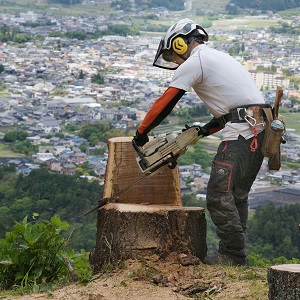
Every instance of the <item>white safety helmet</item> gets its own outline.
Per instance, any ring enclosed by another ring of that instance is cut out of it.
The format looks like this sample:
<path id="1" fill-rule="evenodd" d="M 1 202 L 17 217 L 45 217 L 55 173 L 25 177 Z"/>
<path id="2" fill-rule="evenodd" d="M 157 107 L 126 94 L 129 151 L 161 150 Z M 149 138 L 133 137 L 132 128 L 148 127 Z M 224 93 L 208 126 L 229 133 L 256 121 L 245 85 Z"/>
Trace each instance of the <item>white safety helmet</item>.
<path id="1" fill-rule="evenodd" d="M 170 27 L 166 33 L 161 40 L 152 66 L 160 67 L 161 68 L 174 70 L 178 68 L 178 64 L 174 60 L 172 56 L 172 51 L 176 52 L 179 55 L 183 55 L 188 49 L 188 44 L 193 40 L 208 41 L 208 35 L 206 31 L 202 27 L 191 20 L 186 18 L 179 21 Z"/>

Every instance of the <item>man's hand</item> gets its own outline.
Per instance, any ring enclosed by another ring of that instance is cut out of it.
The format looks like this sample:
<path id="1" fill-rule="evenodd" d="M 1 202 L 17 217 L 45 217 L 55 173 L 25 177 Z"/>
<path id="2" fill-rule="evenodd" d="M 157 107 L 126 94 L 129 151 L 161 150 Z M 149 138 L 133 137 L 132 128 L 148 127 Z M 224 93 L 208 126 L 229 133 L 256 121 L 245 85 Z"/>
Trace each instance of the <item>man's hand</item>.
<path id="1" fill-rule="evenodd" d="M 185 128 L 181 131 L 185 131 L 193 127 L 197 128 L 198 130 L 198 136 L 205 137 L 203 136 L 207 136 L 209 135 L 209 131 L 206 128 L 199 126 L 196 125 L 190 126 L 186 124 L 185 123 Z"/>
<path id="2" fill-rule="evenodd" d="M 149 140 L 148 136 L 146 135 L 148 134 L 140 134 L 137 130 L 136 133 L 134 137 L 133 136 L 133 140 L 137 146 L 141 147 L 145 145 Z"/>

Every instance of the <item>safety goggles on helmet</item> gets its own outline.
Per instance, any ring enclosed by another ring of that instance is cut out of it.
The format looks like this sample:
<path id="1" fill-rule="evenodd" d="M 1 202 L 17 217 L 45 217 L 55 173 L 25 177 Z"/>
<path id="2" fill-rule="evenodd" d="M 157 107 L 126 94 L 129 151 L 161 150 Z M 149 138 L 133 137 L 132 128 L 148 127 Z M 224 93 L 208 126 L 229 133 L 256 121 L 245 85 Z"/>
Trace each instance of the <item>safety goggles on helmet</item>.
<path id="1" fill-rule="evenodd" d="M 196 35 L 198 39 L 200 39 L 204 41 L 208 41 L 208 35 L 206 31 L 199 25 L 188 19 L 184 19 L 179 21 L 170 27 L 164 36 L 161 40 L 154 60 L 153 65 L 154 66 L 166 69 L 174 70 L 178 68 L 179 65 L 177 64 L 172 56 L 173 49 L 172 44 L 175 38 L 179 36 L 184 37 L 188 37 L 192 32 L 194 37 Z"/>

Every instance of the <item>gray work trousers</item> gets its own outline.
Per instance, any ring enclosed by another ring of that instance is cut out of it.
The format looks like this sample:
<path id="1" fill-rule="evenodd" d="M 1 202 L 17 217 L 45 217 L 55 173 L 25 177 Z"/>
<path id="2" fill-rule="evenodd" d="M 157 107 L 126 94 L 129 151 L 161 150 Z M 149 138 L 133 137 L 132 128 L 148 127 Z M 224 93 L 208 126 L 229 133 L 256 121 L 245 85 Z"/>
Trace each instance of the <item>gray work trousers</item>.
<path id="1" fill-rule="evenodd" d="M 264 157 L 261 153 L 261 148 L 264 131 L 257 135 L 258 147 L 255 152 L 251 151 L 250 147 L 253 137 L 247 140 L 240 136 L 238 140 L 230 141 L 223 141 L 219 146 L 213 162 L 210 178 L 207 188 L 207 208 L 216 227 L 216 233 L 220 239 L 219 248 L 219 252 L 233 258 L 235 257 L 246 258 L 246 225 L 248 217 L 248 194 L 260 168 Z"/>

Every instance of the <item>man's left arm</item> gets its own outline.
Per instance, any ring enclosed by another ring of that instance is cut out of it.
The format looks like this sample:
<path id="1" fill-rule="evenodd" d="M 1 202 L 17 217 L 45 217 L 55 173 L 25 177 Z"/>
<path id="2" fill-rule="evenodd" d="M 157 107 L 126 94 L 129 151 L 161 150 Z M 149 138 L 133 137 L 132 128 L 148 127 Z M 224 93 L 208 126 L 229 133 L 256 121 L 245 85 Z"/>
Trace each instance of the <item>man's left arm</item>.
<path id="1" fill-rule="evenodd" d="M 221 127 L 220 125 L 217 118 L 213 117 L 210 121 L 203 126 L 202 125 L 203 136 L 206 136 L 211 135 L 223 129 L 222 125 Z"/>

